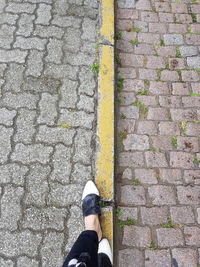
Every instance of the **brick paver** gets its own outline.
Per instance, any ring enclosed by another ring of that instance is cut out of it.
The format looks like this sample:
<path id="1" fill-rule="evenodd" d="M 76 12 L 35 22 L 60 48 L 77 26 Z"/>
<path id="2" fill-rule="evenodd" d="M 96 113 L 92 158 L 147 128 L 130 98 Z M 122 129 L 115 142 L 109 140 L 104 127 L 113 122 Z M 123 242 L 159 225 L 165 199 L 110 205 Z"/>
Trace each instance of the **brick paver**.
<path id="1" fill-rule="evenodd" d="M 96 76 L 90 68 L 96 58 L 96 37 L 98 21 L 98 11 L 99 5 L 97 0 L 0 0 L 0 207 L 0 267 L 28 266 L 59 267 L 75 239 L 83 228 L 80 201 L 81 192 L 86 181 L 94 176 L 94 161 L 96 122 Z"/>
<path id="2" fill-rule="evenodd" d="M 200 139 L 200 35 L 200 0 L 191 1 L 187 0 L 174 1 L 166 0 L 140 0 L 136 1 L 118 0 L 116 11 L 116 62 L 118 71 L 116 80 L 117 132 L 117 157 L 116 172 L 117 178 L 116 243 L 116 266 L 122 267 L 126 266 L 165 267 L 172 266 L 172 262 L 178 262 L 177 266 L 188 267 L 197 267 L 200 263 L 199 247 L 200 243 L 200 211 L 199 207 L 200 201 L 200 155 L 199 151 Z"/>

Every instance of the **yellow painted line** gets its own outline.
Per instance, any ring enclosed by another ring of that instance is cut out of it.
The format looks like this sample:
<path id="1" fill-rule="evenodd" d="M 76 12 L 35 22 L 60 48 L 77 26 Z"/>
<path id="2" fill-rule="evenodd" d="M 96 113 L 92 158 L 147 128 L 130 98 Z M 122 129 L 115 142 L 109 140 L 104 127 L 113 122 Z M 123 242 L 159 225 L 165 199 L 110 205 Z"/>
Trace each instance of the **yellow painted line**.
<path id="1" fill-rule="evenodd" d="M 113 200 L 113 180 L 114 158 L 114 51 L 112 46 L 102 45 L 100 51 L 99 71 L 98 92 L 99 101 L 98 102 L 97 128 L 97 133 L 99 140 L 99 145 L 97 154 L 96 165 L 96 183 L 100 191 L 100 195 L 107 200 Z"/>
<path id="2" fill-rule="evenodd" d="M 101 224 L 103 231 L 103 237 L 106 237 L 108 240 L 111 246 L 112 249 L 113 247 L 113 211 L 112 207 L 107 207 L 102 209 Z"/>
<path id="3" fill-rule="evenodd" d="M 101 0 L 101 25 L 100 34 L 102 35 L 104 39 L 110 42 L 110 44 L 114 44 L 114 0 Z"/>

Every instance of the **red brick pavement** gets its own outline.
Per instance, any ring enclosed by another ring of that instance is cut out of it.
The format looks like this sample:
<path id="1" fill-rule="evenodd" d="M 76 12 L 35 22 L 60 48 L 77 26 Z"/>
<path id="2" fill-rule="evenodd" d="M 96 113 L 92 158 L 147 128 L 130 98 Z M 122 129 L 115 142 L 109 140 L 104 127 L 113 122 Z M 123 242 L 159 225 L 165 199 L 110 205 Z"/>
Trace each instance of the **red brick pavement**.
<path id="1" fill-rule="evenodd" d="M 200 142 L 200 0 L 178 0 L 174 1 L 166 0 L 118 0 L 116 11 L 116 54 L 117 76 L 116 80 L 117 140 L 117 165 L 116 169 L 117 183 L 116 234 L 116 266 L 121 267 L 165 267 L 172 266 L 172 262 L 176 261 L 179 267 L 195 267 L 200 266 L 200 156 L 199 148 Z"/>

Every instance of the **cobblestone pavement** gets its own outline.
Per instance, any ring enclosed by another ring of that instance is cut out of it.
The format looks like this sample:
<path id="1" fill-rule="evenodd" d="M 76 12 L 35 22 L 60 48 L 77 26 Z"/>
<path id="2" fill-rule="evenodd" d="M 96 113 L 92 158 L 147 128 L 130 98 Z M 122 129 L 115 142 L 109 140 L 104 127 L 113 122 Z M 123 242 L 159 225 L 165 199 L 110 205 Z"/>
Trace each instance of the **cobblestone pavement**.
<path id="1" fill-rule="evenodd" d="M 93 158 L 95 146 L 96 112 L 96 78 L 90 68 L 96 57 L 95 45 L 96 35 L 96 26 L 98 22 L 98 0 L 0 0 L 0 86 L 1 90 L 0 111 L 0 198 L 1 205 L 0 215 L 0 267 L 35 267 L 39 266 L 50 267 L 61 266 L 64 258 L 72 243 L 82 229 L 82 218 L 79 204 L 82 188 L 86 180 L 92 179 L 94 171 L 94 163 Z"/>
<path id="2" fill-rule="evenodd" d="M 116 211 L 118 218 L 117 232 L 118 236 L 115 241 L 118 251 L 118 266 L 122 267 L 126 266 L 165 267 L 172 266 L 172 261 L 177 262 L 179 267 L 197 267 L 200 263 L 200 164 L 200 155 L 199 150 L 200 136 L 200 0 L 194 0 L 171 1 L 167 0 L 142 0 L 136 1 L 118 0 L 116 28 L 117 48 L 116 60 L 118 64 L 118 73 L 117 84 L 118 94 L 116 100 L 117 109 L 118 145 L 117 181 L 118 193 L 118 198 L 117 202 L 119 207 Z"/>

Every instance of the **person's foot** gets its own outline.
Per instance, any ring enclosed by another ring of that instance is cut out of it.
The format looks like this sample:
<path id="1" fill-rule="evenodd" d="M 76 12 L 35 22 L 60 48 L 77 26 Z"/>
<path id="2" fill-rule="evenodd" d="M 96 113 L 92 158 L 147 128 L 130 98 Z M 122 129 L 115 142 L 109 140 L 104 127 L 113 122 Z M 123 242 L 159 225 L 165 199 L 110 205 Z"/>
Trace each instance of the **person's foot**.
<path id="1" fill-rule="evenodd" d="M 82 207 L 84 219 L 85 226 L 86 230 L 92 230 L 97 232 L 99 242 L 102 238 L 102 232 L 99 219 L 99 215 L 101 214 L 100 209 L 99 202 L 100 198 L 99 196 L 99 192 L 96 186 L 92 181 L 88 181 L 85 186 L 82 196 Z"/>
<path id="2" fill-rule="evenodd" d="M 99 243 L 98 253 L 99 265 L 100 266 L 112 266 L 112 258 L 113 260 L 111 248 L 109 243 L 107 239 L 105 238 L 103 238 Z"/>

